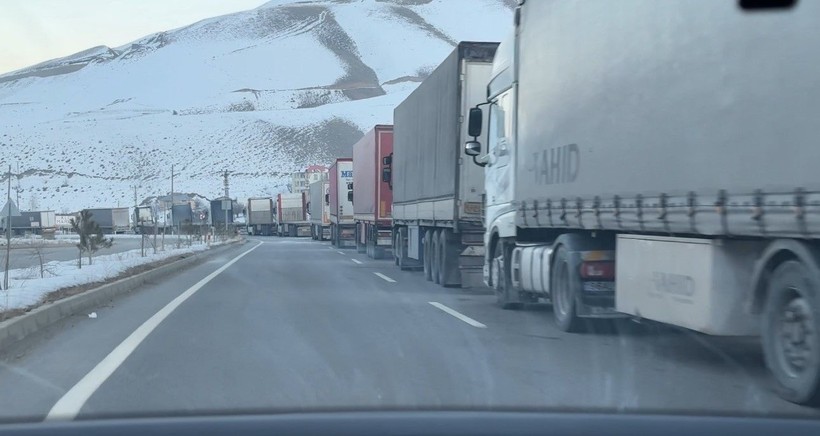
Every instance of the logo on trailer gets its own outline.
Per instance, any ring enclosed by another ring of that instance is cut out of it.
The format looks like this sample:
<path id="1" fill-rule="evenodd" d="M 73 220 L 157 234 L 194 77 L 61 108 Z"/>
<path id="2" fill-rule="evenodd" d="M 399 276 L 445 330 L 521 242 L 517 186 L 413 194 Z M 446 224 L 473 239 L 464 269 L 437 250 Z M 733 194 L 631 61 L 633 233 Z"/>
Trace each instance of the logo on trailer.
<path id="1" fill-rule="evenodd" d="M 353 176 L 353 171 L 351 170 L 347 170 L 349 171 L 341 171 L 341 177 L 344 178 L 352 178 Z"/>

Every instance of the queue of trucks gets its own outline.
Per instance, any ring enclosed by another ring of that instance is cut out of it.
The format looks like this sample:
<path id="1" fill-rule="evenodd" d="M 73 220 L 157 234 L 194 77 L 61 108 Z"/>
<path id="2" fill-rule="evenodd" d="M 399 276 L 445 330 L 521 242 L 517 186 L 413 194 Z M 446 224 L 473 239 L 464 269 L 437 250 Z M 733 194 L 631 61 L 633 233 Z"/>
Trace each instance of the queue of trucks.
<path id="1" fill-rule="evenodd" d="M 375 258 L 389 251 L 399 268 L 422 270 L 426 279 L 444 286 L 490 286 L 501 309 L 519 309 L 540 300 L 551 303 L 558 328 L 575 333 L 615 318 L 647 319 L 711 335 L 760 337 L 765 361 L 780 396 L 799 405 L 820 402 L 820 184 L 814 163 L 820 152 L 813 144 L 820 101 L 816 85 L 820 64 L 792 60 L 817 58 L 814 49 L 820 42 L 820 3 L 801 3 L 802 12 L 774 8 L 748 13 L 733 2 L 652 2 L 652 8 L 625 8 L 619 3 L 518 1 L 512 35 L 501 43 L 462 42 L 394 111 L 393 126 L 377 126 L 353 147 L 354 159 L 338 159 L 332 167 L 325 202 L 330 208 L 330 239 L 336 247 L 356 247 Z M 659 22 L 672 38 L 656 39 Z M 754 44 L 754 50 L 736 50 L 742 44 Z M 692 32 L 691 23 L 700 23 L 699 32 Z"/>

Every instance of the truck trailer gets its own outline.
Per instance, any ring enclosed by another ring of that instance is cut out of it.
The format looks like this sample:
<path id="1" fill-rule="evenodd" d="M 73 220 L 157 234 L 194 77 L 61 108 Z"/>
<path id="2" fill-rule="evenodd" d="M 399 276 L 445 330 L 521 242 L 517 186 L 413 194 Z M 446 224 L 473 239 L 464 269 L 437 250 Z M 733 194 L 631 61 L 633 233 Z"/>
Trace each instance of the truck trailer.
<path id="1" fill-rule="evenodd" d="M 298 193 L 281 193 L 277 195 L 275 208 L 276 226 L 277 236 L 304 237 L 310 236 L 310 224 L 307 218 L 306 197 L 304 192 Z"/>
<path id="2" fill-rule="evenodd" d="M 355 248 L 355 227 L 352 192 L 353 188 L 353 163 L 352 158 L 337 158 L 329 170 L 329 192 L 328 196 L 330 211 L 330 228 L 332 245 L 341 248 Z"/>
<path id="3" fill-rule="evenodd" d="M 392 192 L 390 184 L 390 172 L 389 165 L 392 158 L 393 140 L 393 125 L 377 125 L 353 146 L 353 204 L 355 227 L 356 250 L 375 259 L 387 257 L 392 247 Z"/>
<path id="4" fill-rule="evenodd" d="M 490 78 L 493 56 L 499 43 L 491 42 L 462 42 L 394 111 L 394 150 L 390 169 L 393 193 L 393 251 L 395 262 L 402 269 L 423 268 L 425 277 L 443 286 L 461 286 L 468 287 L 481 285 L 483 218 L 484 171 L 463 158 L 461 150 L 467 136 L 467 110 L 486 99 L 486 86 Z"/>
<path id="5" fill-rule="evenodd" d="M 248 217 L 247 226 L 249 235 L 271 236 L 273 232 L 274 215 L 273 214 L 273 199 L 270 197 L 258 197 L 254 198 L 249 198 L 247 202 Z"/>
<path id="6" fill-rule="evenodd" d="M 129 221 L 130 220 L 128 208 L 125 208 L 125 216 L 123 219 L 120 208 L 97 208 L 93 209 L 88 209 L 92 220 L 99 225 L 103 232 L 107 234 L 113 234 L 123 232 L 128 229 Z M 119 212 L 116 213 L 116 221 L 115 218 L 115 210 Z M 124 223 L 125 227 L 123 230 L 123 224 Z"/>
<path id="7" fill-rule="evenodd" d="M 310 217 L 312 239 L 322 241 L 330 239 L 330 216 L 329 193 L 329 181 L 323 180 L 319 180 L 309 184 L 309 198 L 308 209 Z"/>
<path id="8" fill-rule="evenodd" d="M 816 120 L 820 113 L 820 63 L 796 61 L 816 58 L 820 39 L 820 2 L 800 2 L 799 7 L 744 11 L 742 2 L 625 0 L 616 2 L 528 1 L 517 7 L 514 34 L 499 47 L 485 103 L 471 110 L 465 153 L 485 168 L 487 192 L 484 277 L 502 307 L 514 308 L 539 298 L 551 300 L 557 326 L 566 331 L 582 331 L 591 322 L 583 318 L 626 316 L 649 319 L 712 335 L 761 336 L 764 358 L 782 398 L 799 404 L 816 404 L 820 399 L 820 183 L 815 164 L 820 158 L 820 148 L 816 147 Z M 670 38 L 658 38 L 658 22 Z"/>

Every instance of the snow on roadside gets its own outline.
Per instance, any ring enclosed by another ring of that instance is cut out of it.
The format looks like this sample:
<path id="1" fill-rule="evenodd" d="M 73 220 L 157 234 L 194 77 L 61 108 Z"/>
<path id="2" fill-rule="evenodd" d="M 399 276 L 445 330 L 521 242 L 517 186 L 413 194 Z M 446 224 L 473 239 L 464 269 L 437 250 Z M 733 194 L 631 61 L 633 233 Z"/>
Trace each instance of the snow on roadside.
<path id="1" fill-rule="evenodd" d="M 76 260 L 66 261 L 54 261 L 44 264 L 45 277 L 41 279 L 39 265 L 26 268 L 14 269 L 9 271 L 9 290 L 0 291 L 0 311 L 28 307 L 36 304 L 41 301 L 46 294 L 64 288 L 98 282 L 114 278 L 131 268 L 170 258 L 181 255 L 205 251 L 215 246 L 225 244 L 220 242 L 215 242 L 210 245 L 199 243 L 191 246 L 154 253 L 150 249 L 146 249 L 146 256 L 141 258 L 139 249 L 94 257 L 92 266 L 87 264 L 87 258 L 83 259 L 83 269 L 78 269 Z"/>
<path id="2" fill-rule="evenodd" d="M 11 244 L 12 248 L 19 246 L 24 246 L 39 245 L 43 246 L 48 245 L 65 245 L 69 244 L 74 241 L 63 239 L 43 239 L 38 237 L 36 238 L 11 238 Z M 0 238 L 0 246 L 6 247 L 6 239 Z"/>

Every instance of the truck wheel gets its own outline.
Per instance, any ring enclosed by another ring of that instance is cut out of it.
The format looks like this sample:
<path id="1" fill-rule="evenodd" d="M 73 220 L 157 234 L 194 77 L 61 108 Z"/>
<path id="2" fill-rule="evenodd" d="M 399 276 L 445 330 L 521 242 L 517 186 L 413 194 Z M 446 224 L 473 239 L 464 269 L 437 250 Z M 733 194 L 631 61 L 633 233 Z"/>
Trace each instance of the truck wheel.
<path id="1" fill-rule="evenodd" d="M 454 281 L 448 281 L 448 277 L 452 269 L 458 270 L 458 259 L 456 254 L 450 245 L 448 245 L 448 236 L 452 235 L 448 229 L 441 229 L 439 236 L 439 265 L 438 269 L 439 275 L 439 279 L 438 283 L 445 287 L 452 287 L 459 286 L 461 283 Z"/>
<path id="2" fill-rule="evenodd" d="M 393 233 L 393 246 L 392 248 L 394 260 L 394 264 L 399 267 L 400 263 L 399 257 L 401 254 L 401 247 L 399 243 L 400 234 L 398 228 L 394 228 Z"/>
<path id="3" fill-rule="evenodd" d="M 490 274 L 496 296 L 497 305 L 505 310 L 520 309 L 523 305 L 519 300 L 511 297 L 513 292 L 510 274 L 511 250 L 503 241 L 498 241 L 494 248 Z"/>
<path id="4" fill-rule="evenodd" d="M 776 383 L 777 391 L 782 398 L 795 403 L 807 405 L 820 405 L 820 335 L 820 317 L 818 317 L 818 278 L 800 261 L 787 261 L 776 268 L 773 272 L 768 285 L 765 309 L 763 316 L 762 337 L 765 361 Z"/>
<path id="5" fill-rule="evenodd" d="M 423 268 L 425 279 L 428 281 L 433 281 L 432 268 L 432 250 L 431 250 L 433 242 L 432 241 L 432 230 L 425 231 L 423 243 L 424 244 L 423 251 Z"/>
<path id="6" fill-rule="evenodd" d="M 582 332 L 584 329 L 583 319 L 579 318 L 576 312 L 576 300 L 578 293 L 575 283 L 571 276 L 572 272 L 569 263 L 569 257 L 567 249 L 563 246 L 560 246 L 555 255 L 550 290 L 551 297 L 556 324 L 562 331 L 569 332 Z"/>
<path id="7" fill-rule="evenodd" d="M 440 264 L 440 254 L 441 250 L 440 235 L 440 230 L 434 230 L 432 236 L 432 247 L 431 272 L 434 283 L 439 284 L 440 282 L 439 268 Z"/>

